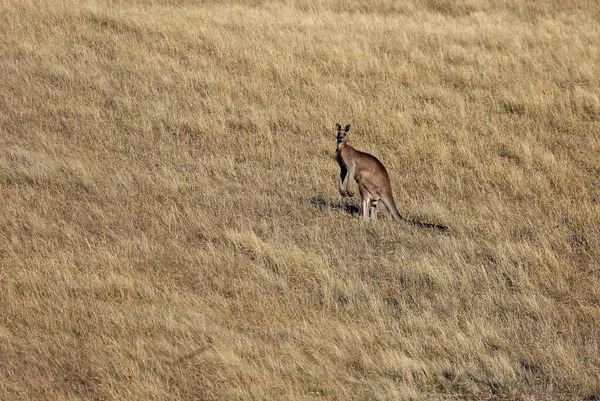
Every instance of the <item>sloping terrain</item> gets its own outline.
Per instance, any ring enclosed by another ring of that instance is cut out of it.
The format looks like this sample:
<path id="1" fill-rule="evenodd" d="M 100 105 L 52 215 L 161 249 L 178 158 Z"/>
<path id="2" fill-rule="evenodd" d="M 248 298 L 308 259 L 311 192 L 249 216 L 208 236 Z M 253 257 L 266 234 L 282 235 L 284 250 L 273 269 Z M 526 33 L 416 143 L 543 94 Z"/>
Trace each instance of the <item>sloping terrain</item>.
<path id="1" fill-rule="evenodd" d="M 349 4 L 345 1 L 232 2 L 152 1 L 13 1 L 0 3 L 0 399 L 223 400 L 399 400 L 408 399 L 565 400 L 600 399 L 600 7 L 595 1 L 527 2 L 417 0 L 403 4 L 386 0 Z M 356 215 L 358 200 L 339 199 L 334 123 L 351 124 L 352 145 L 377 156 L 388 169 L 399 211 L 410 219 L 449 225 L 448 233 L 393 222 L 382 209 L 376 222 L 364 223 Z"/>

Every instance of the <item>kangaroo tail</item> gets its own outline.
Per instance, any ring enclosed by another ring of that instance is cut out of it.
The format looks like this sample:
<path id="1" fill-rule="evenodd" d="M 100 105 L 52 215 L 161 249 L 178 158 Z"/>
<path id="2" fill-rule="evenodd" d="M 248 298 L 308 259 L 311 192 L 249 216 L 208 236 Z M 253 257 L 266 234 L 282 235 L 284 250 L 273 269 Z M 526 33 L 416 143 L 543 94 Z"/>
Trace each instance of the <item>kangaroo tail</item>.
<path id="1" fill-rule="evenodd" d="M 395 220 L 401 222 L 406 222 L 410 223 L 410 220 L 407 219 L 400 215 L 396 207 L 393 197 L 390 195 L 391 196 L 382 197 L 381 200 L 384 204 L 390 214 L 394 219 Z"/>
<path id="2" fill-rule="evenodd" d="M 394 198 L 390 196 L 388 197 L 382 197 L 381 200 L 383 202 L 391 216 L 397 221 L 401 222 L 405 222 L 422 228 L 432 228 L 440 230 L 445 231 L 449 229 L 449 227 L 442 225 L 431 223 L 427 223 L 408 219 L 400 215 L 395 205 Z"/>

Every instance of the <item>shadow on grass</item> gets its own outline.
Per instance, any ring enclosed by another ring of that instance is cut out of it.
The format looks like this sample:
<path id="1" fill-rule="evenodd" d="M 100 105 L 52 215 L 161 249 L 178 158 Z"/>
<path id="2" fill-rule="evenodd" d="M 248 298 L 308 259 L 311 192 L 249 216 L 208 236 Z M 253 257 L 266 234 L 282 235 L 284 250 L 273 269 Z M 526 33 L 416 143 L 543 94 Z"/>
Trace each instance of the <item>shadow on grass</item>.
<path id="1" fill-rule="evenodd" d="M 356 204 L 353 198 L 349 198 L 348 200 L 341 201 L 337 201 L 326 200 L 322 195 L 318 195 L 310 198 L 310 202 L 313 207 L 320 211 L 324 210 L 326 208 L 343 211 L 352 215 L 356 215 L 360 212 L 360 207 Z"/>
<path id="2" fill-rule="evenodd" d="M 360 209 L 354 198 L 345 198 L 344 200 L 336 202 L 337 201 L 326 200 L 321 194 L 310 198 L 311 205 L 321 212 L 326 208 L 344 211 L 354 216 L 358 216 Z M 449 227 L 439 224 L 429 223 L 407 218 L 401 217 L 402 220 L 407 223 L 420 228 L 435 229 L 441 231 L 448 231 Z"/>

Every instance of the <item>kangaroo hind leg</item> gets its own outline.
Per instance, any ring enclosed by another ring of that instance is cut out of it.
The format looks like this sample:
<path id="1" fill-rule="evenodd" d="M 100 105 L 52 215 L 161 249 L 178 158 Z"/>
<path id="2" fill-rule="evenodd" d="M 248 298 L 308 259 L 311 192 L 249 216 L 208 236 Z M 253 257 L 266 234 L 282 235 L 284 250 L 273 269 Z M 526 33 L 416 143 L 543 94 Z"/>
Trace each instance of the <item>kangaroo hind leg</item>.
<path id="1" fill-rule="evenodd" d="M 371 199 L 370 202 L 370 209 L 369 211 L 370 219 L 377 219 L 377 205 L 379 201 L 379 199 Z"/>
<path id="2" fill-rule="evenodd" d="M 369 209 L 372 196 L 364 186 L 365 185 L 359 184 L 359 190 L 362 202 L 362 208 L 363 220 L 369 220 L 370 211 Z"/>

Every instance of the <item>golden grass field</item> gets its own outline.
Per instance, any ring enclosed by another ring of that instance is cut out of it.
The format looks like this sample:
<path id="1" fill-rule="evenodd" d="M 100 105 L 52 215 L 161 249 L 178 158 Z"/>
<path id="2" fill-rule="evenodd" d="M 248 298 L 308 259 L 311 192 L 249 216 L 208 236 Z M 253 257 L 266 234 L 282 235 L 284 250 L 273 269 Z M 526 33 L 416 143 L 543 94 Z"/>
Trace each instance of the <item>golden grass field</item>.
<path id="1" fill-rule="evenodd" d="M 0 400 L 600 400 L 600 5 L 595 1 L 464 0 L 288 1 L 0 1 Z M 407 218 L 450 226 L 448 233 L 394 222 L 380 204 L 379 220 L 365 223 L 356 214 L 360 199 L 341 199 L 337 191 L 338 167 L 335 160 L 335 123 L 352 124 L 351 144 L 378 157 L 388 169 L 398 209 Z"/>

